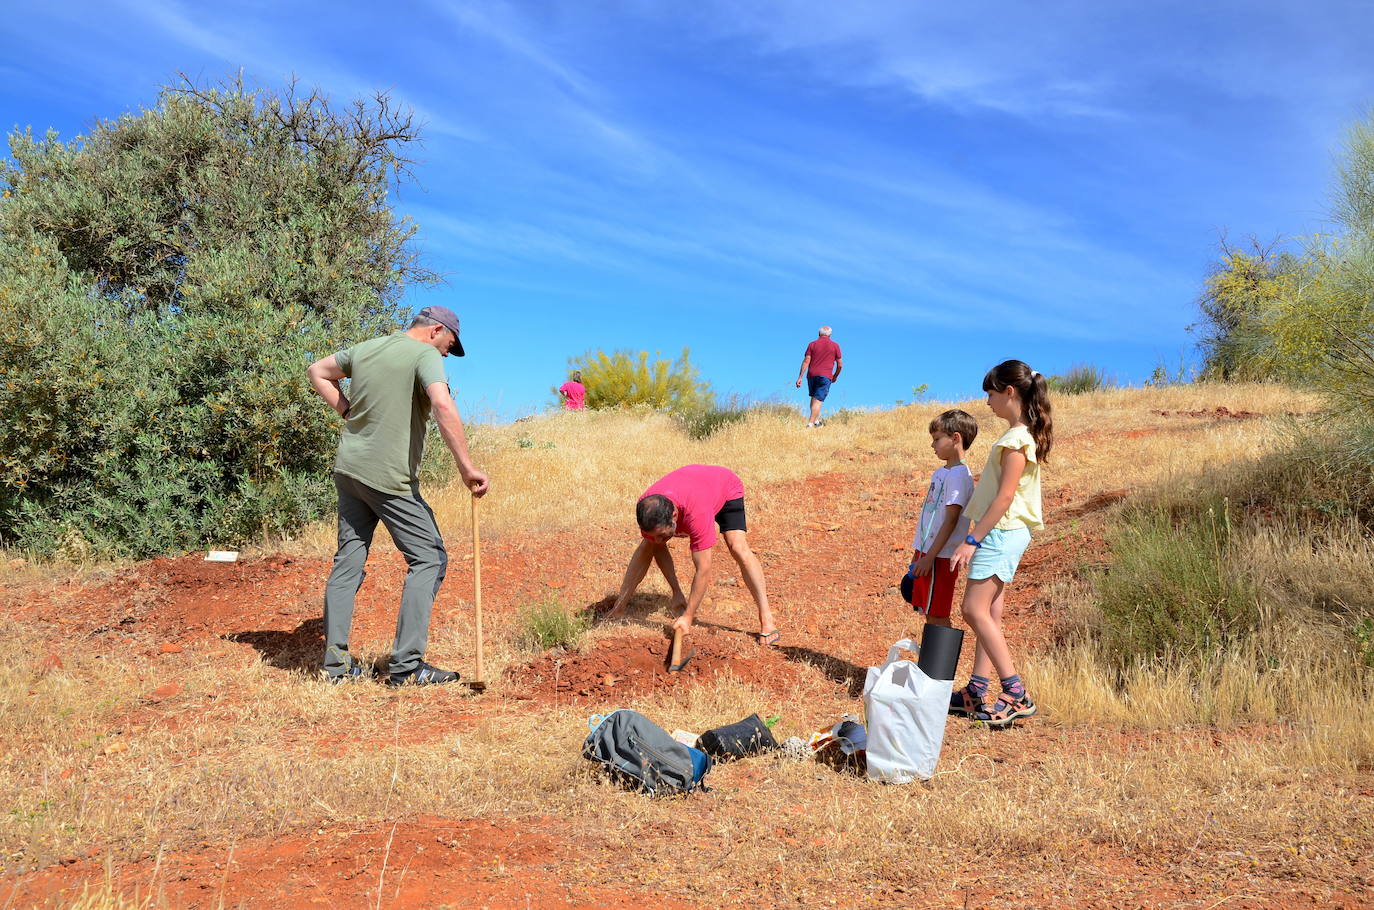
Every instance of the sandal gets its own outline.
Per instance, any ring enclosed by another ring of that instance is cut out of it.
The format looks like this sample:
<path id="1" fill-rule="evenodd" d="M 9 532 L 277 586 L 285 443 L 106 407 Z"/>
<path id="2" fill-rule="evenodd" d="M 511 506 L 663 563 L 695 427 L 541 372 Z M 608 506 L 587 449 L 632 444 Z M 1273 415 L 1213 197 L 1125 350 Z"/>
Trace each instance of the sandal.
<path id="1" fill-rule="evenodd" d="M 780 636 L 780 629 L 776 628 L 769 633 L 759 633 L 758 640 L 759 644 L 763 646 L 772 646 L 776 647 Z"/>
<path id="2" fill-rule="evenodd" d="M 982 697 L 972 694 L 969 687 L 965 686 L 952 692 L 948 714 L 954 716 L 974 717 L 978 713 L 985 710 L 985 704 Z"/>
<path id="3" fill-rule="evenodd" d="M 1027 693 L 1023 692 L 1019 697 L 1003 692 L 993 706 L 979 711 L 970 717 L 995 729 L 1010 727 L 1017 718 L 1033 716 L 1038 709 Z"/>

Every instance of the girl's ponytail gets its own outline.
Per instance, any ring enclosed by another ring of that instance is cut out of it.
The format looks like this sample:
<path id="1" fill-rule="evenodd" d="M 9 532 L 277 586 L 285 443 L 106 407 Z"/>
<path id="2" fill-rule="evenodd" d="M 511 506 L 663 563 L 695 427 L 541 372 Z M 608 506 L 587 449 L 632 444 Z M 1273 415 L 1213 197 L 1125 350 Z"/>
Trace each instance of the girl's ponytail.
<path id="1" fill-rule="evenodd" d="M 1036 442 L 1037 458 L 1040 462 L 1047 462 L 1053 443 L 1053 429 L 1052 406 L 1049 398 L 1047 379 L 1037 371 L 1032 373 L 1028 389 L 1024 395 L 1027 421 L 1032 435 Z"/>
<path id="2" fill-rule="evenodd" d="M 1052 408 L 1048 393 L 1048 383 L 1044 376 L 1020 360 L 1007 360 L 991 369 L 985 376 L 983 383 L 984 391 L 1002 391 L 1009 387 L 1015 387 L 1024 407 L 1024 413 L 1030 432 L 1036 443 L 1037 460 L 1042 463 L 1047 461 L 1053 445 L 1053 429 Z"/>

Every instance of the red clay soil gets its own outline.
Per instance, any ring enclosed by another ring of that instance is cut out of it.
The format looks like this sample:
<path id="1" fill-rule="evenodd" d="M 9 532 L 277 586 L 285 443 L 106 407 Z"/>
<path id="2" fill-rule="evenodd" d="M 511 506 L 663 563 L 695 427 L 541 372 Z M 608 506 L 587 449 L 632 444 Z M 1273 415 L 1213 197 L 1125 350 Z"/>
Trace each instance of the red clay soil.
<path id="1" fill-rule="evenodd" d="M 798 666 L 788 661 L 785 649 L 763 647 L 743 636 L 700 622 L 685 640 L 683 655 L 693 655 L 682 670 L 670 672 L 666 669 L 670 640 L 663 634 L 634 634 L 628 637 L 602 640 L 584 652 L 549 651 L 507 674 L 516 685 L 515 697 L 549 702 L 594 700 L 603 704 L 632 695 L 685 688 L 728 676 L 770 691 L 783 692 L 801 674 Z"/>
<path id="2" fill-rule="evenodd" d="M 1204 409 L 1184 411 L 1152 410 L 1153 414 L 1166 417 L 1172 416 L 1193 418 L 1232 419 L 1240 420 L 1258 418 L 1265 415 L 1256 412 L 1241 410 L 1232 410 L 1224 406 L 1220 406 L 1210 409 Z"/>
<path id="3" fill-rule="evenodd" d="M 508 670 L 502 688 L 513 700 L 492 695 L 440 704 L 406 734 L 413 742 L 441 736 L 462 724 L 525 704 L 573 701 L 590 709 L 618 707 L 630 695 L 688 687 L 729 674 L 758 688 L 761 711 L 779 707 L 779 696 L 803 677 L 857 697 L 867 668 L 916 623 L 895 588 L 909 559 L 912 522 L 925 490 L 925 465 L 918 475 L 862 478 L 835 473 L 751 491 L 752 501 L 805 502 L 808 520 L 795 525 L 767 521 L 767 508 L 751 509 L 750 543 L 765 567 L 769 592 L 783 635 L 778 649 L 757 645 L 757 613 L 724 548 L 717 552 L 717 579 L 687 644 L 697 652 L 683 674 L 666 673 L 665 597 L 646 593 L 632 600 L 623 634 L 601 635 L 585 653 L 546 652 Z M 117 882 L 148 882 L 155 867 L 168 906 L 314 906 L 584 907 L 689 906 L 626 890 L 589 892 L 568 878 L 569 854 L 590 861 L 596 846 L 569 842 L 555 819 L 528 824 L 423 818 L 342 830 L 296 832 L 280 837 L 186 848 L 158 857 L 121 859 L 114 844 L 109 859 Z M 201 721 L 234 693 L 216 693 L 193 705 L 157 668 L 207 658 L 241 666 L 260 659 L 284 672 L 317 673 L 322 649 L 320 601 L 330 559 L 271 556 L 211 564 L 194 554 L 145 563 L 76 584 L 0 586 L 0 610 L 84 647 L 147 655 L 149 692 L 136 723 L 175 725 L 188 709 Z M 597 608 L 615 588 L 638 535 L 627 526 L 494 538 L 483 544 L 483 600 L 489 637 L 515 628 L 519 609 L 553 595 L 570 608 Z M 1006 631 L 1014 649 L 1044 640 L 1056 614 L 1047 596 L 1053 582 L 1082 566 L 1105 562 L 1104 510 L 1129 493 L 1119 489 L 1087 497 L 1050 485 L 1045 496 L 1049 528 L 1028 551 L 1007 600 Z M 108 859 L 98 851 L 0 884 L 11 906 L 70 902 L 79 882 L 104 882 Z M 374 553 L 355 616 L 354 640 L 389 640 L 405 568 L 398 553 Z M 450 573 L 435 605 L 431 641 L 456 625 L 465 636 L 471 622 L 470 552 L 462 533 L 450 533 Z M 1132 904 L 1157 905 L 1183 896 L 1178 887 L 1150 895 L 1159 874 L 1119 858 L 1095 857 L 1095 869 L 1119 866 Z M 371 746 L 340 729 L 317 728 L 284 734 L 303 749 Z M 1025 737 L 1052 735 L 1033 726 L 996 739 L 995 751 L 1024 755 Z M 459 645 L 455 653 L 431 653 L 430 660 L 471 673 L 471 653 Z M 1309 905 L 1280 898 L 1226 901 L 1226 908 Z M 966 906 L 998 905 L 997 895 L 962 894 Z M 35 673 L 50 672 L 62 657 L 35 654 Z M 881 895 L 884 905 L 920 905 L 917 895 Z M 1189 416 L 1241 418 L 1252 415 L 1219 408 Z M 1078 906 L 1116 906 L 1112 898 L 1083 895 Z M 977 880 L 978 860 L 960 873 L 964 881 Z M 850 462 L 870 460 L 864 453 L 837 453 Z M 1043 905 L 1062 904 L 1062 896 L 1046 895 Z M 959 750 L 960 733 L 946 747 Z M 965 647 L 964 673 L 973 654 Z"/>
<path id="4" fill-rule="evenodd" d="M 545 819 L 517 824 L 421 817 L 411 820 L 372 824 L 362 829 L 326 829 L 185 850 L 118 866 L 113 885 L 152 897 L 154 906 L 197 908 L 255 906 L 288 907 L 386 907 L 395 910 L 436 907 L 473 908 L 489 907 L 632 910 L 646 906 L 680 908 L 693 906 L 628 889 L 597 890 L 558 878 L 559 859 L 588 849 L 586 842 L 569 843 L 558 821 Z M 42 876 L 21 880 L 13 893 L 5 888 L 6 906 L 40 906 L 52 897 L 69 904 L 85 882 L 104 883 L 107 869 L 99 859 L 72 858 Z M 158 867 L 156 891 L 148 895 L 149 869 Z"/>

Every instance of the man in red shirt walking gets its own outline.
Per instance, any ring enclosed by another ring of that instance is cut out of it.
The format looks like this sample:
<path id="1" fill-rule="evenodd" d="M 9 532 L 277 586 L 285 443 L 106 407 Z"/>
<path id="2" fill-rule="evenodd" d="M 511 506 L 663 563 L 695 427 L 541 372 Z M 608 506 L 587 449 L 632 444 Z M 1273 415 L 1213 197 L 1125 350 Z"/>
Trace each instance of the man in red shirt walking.
<path id="1" fill-rule="evenodd" d="M 810 419 L 806 427 L 818 427 L 823 425 L 820 415 L 823 402 L 827 397 L 831 384 L 837 381 L 842 369 L 841 351 L 839 346 L 831 340 L 831 329 L 828 325 L 819 328 L 818 338 L 807 346 L 795 386 L 801 388 L 803 377 L 807 380 L 810 399 Z"/>

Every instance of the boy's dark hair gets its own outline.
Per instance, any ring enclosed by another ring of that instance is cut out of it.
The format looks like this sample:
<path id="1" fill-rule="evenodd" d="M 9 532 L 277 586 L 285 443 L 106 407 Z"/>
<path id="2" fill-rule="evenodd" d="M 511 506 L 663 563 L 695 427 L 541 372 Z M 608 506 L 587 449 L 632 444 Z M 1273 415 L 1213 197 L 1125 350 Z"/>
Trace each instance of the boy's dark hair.
<path id="1" fill-rule="evenodd" d="M 1003 391 L 1009 387 L 1015 387 L 1024 406 L 1024 415 L 1036 444 L 1037 460 L 1047 463 L 1053 440 L 1052 410 L 1048 394 L 1048 385 L 1044 376 L 1020 360 L 1007 360 L 988 371 L 982 383 L 983 391 Z"/>
<path id="2" fill-rule="evenodd" d="M 662 494 L 652 494 L 638 501 L 636 508 L 636 518 L 639 528 L 645 532 L 651 532 L 671 524 L 674 519 L 676 508 L 673 502 Z"/>
<path id="3" fill-rule="evenodd" d="M 962 445 L 965 450 L 969 449 L 976 438 L 978 433 L 978 425 L 975 419 L 968 413 L 960 409 L 950 409 L 938 415 L 930 421 L 929 432 L 933 434 L 939 432 L 951 437 L 956 433 L 960 435 Z"/>

